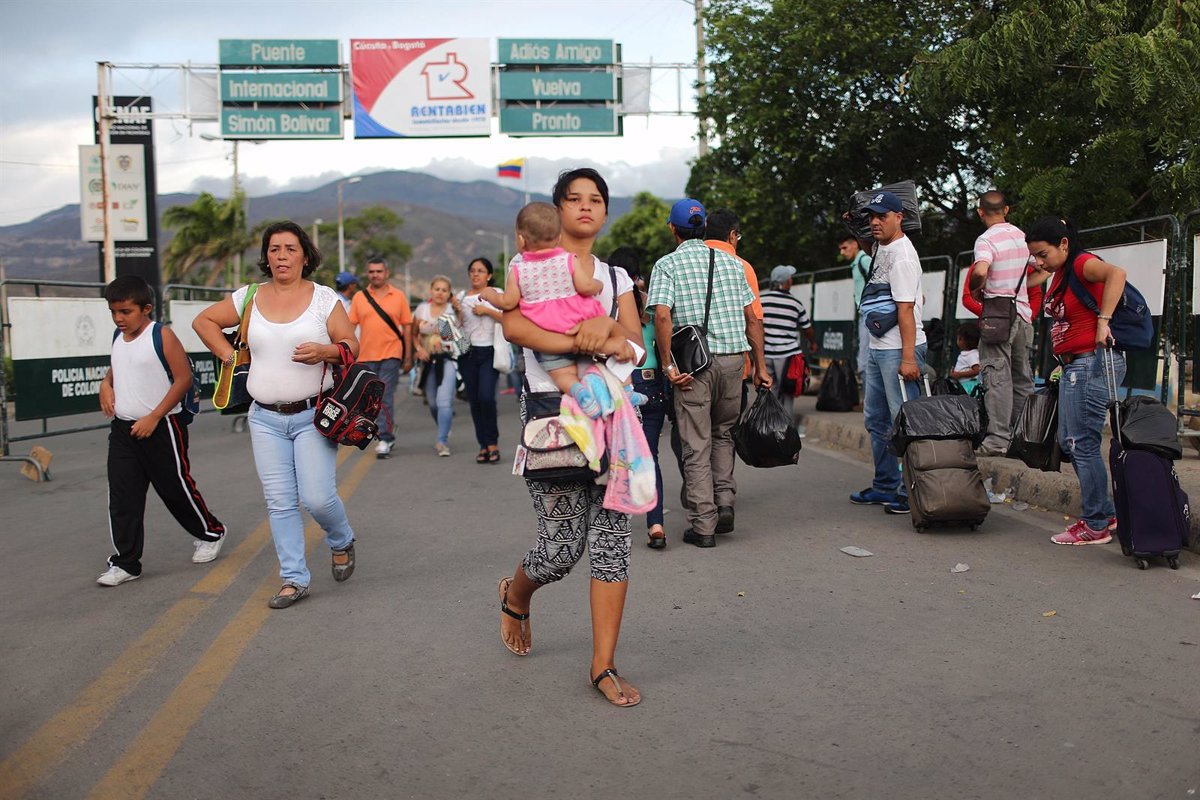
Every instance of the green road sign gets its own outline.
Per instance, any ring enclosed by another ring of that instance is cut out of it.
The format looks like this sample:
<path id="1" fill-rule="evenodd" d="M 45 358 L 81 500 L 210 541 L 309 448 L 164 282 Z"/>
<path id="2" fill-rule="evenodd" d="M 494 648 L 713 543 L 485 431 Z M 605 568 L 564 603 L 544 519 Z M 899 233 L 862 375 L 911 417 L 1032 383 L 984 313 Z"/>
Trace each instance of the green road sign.
<path id="1" fill-rule="evenodd" d="M 329 67 L 340 66 L 340 41 L 335 39 L 299 40 L 265 39 L 220 39 L 219 44 L 219 64 L 222 68 L 233 67 Z"/>
<path id="2" fill-rule="evenodd" d="M 332 109 L 272 108 L 246 109 L 223 107 L 221 114 L 221 137 L 228 139 L 343 139 L 341 106 Z"/>
<path id="3" fill-rule="evenodd" d="M 500 133 L 516 136 L 573 136 L 596 135 L 620 135 L 621 129 L 616 107 L 560 106 L 537 109 L 533 108 L 507 107 L 500 109 Z"/>
<path id="4" fill-rule="evenodd" d="M 499 63 L 510 65 L 606 65 L 615 63 L 615 48 L 613 40 L 581 39 L 499 39 Z"/>
<path id="5" fill-rule="evenodd" d="M 506 71 L 499 74 L 499 100 L 582 101 L 612 101 L 617 99 L 615 72 L 555 71 L 533 72 L 527 71 Z"/>
<path id="6" fill-rule="evenodd" d="M 342 82 L 340 73 L 255 73 L 221 72 L 220 77 L 220 99 L 222 103 L 319 103 L 342 102 Z"/>

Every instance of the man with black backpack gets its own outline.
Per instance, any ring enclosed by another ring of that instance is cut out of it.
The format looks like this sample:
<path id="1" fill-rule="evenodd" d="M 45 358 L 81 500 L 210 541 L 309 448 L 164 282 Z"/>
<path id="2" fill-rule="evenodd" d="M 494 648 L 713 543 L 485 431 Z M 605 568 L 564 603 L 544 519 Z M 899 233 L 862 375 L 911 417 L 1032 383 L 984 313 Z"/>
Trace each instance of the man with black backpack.
<path id="1" fill-rule="evenodd" d="M 393 430 L 395 390 L 399 375 L 412 368 L 412 357 L 408 339 L 412 318 L 407 295 L 390 284 L 387 264 L 382 257 L 373 257 L 367 263 L 368 287 L 353 297 L 349 314 L 351 323 L 360 326 L 360 347 L 359 360 L 380 377 L 384 384 L 383 405 L 383 419 L 379 420 L 379 441 L 376 448 L 376 457 L 385 458 L 390 455 L 395 439 Z"/>

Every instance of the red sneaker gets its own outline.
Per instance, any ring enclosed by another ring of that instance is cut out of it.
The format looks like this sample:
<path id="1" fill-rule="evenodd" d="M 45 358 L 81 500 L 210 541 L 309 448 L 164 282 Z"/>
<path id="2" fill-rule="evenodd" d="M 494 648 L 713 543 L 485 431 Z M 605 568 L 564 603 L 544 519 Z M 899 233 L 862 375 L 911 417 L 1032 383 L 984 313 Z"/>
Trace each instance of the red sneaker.
<path id="1" fill-rule="evenodd" d="M 1106 544 L 1112 541 L 1111 528 L 1107 526 L 1104 530 L 1096 531 L 1089 528 L 1084 520 L 1079 519 L 1060 534 L 1050 537 L 1053 543 L 1063 545 L 1083 545 Z"/>

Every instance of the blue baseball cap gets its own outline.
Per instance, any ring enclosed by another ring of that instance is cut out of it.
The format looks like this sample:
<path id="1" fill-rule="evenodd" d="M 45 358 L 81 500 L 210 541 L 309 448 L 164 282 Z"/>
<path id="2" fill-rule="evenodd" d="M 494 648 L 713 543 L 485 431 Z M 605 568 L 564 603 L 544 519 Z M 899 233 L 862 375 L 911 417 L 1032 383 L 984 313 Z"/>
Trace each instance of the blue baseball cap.
<path id="1" fill-rule="evenodd" d="M 894 193 L 887 191 L 882 191 L 873 196 L 869 204 L 865 206 L 865 210 L 869 212 L 879 213 L 894 212 L 902 212 L 903 206 L 901 200 Z"/>
<path id="2" fill-rule="evenodd" d="M 679 228 L 688 229 L 695 229 L 704 227 L 706 220 L 706 212 L 704 207 L 697 199 L 685 198 L 678 201 L 672 206 L 669 217 L 669 222 Z M 694 224 L 692 220 L 699 215 L 699 222 Z"/>
<path id="3" fill-rule="evenodd" d="M 348 271 L 343 271 L 338 274 L 335 279 L 335 282 L 338 289 L 343 289 L 352 284 L 358 284 L 358 279 L 354 274 Z"/>

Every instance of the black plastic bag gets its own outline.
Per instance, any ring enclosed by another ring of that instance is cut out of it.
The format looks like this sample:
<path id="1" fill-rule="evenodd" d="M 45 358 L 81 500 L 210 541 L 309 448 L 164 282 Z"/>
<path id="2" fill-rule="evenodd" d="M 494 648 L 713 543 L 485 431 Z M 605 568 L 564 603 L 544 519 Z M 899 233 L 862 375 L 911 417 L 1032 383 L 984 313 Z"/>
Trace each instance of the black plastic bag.
<path id="1" fill-rule="evenodd" d="M 855 371 L 848 360 L 833 360 L 826 370 L 820 386 L 816 406 L 817 411 L 845 412 L 853 410 L 859 402 L 859 390 Z"/>
<path id="2" fill-rule="evenodd" d="M 868 213 L 865 208 L 879 192 L 886 191 L 896 194 L 902 205 L 902 214 L 901 229 L 906 234 L 921 234 L 922 225 L 917 196 L 917 187 L 913 181 L 908 180 L 865 191 L 858 192 L 851 196 L 848 212 L 848 217 L 845 221 L 847 229 L 860 241 L 869 242 L 873 240 Z"/>
<path id="3" fill-rule="evenodd" d="M 732 430 L 732 436 L 738 456 L 749 466 L 764 468 L 796 464 L 801 447 L 801 440 L 789 414 L 770 390 L 760 387 L 755 401 L 745 410 Z"/>
<path id="4" fill-rule="evenodd" d="M 1119 430 L 1122 444 L 1125 448 L 1151 451 L 1171 460 L 1182 459 L 1182 448 L 1178 434 L 1178 424 L 1175 416 L 1154 398 L 1145 396 L 1131 396 L 1120 402 L 1110 406 L 1110 423 L 1114 432 Z M 1120 415 L 1118 420 L 1111 417 L 1116 414 Z"/>
<path id="5" fill-rule="evenodd" d="M 912 399 L 903 403 L 894 423 L 888 448 L 897 456 L 903 456 L 910 442 L 923 439 L 934 440 L 966 439 L 971 441 L 973 447 L 978 447 L 986 432 L 981 402 L 975 399 L 964 395 L 940 395 Z"/>
<path id="6" fill-rule="evenodd" d="M 966 395 L 967 393 L 961 384 L 957 379 L 950 377 L 943 377 L 933 381 L 931 388 L 931 395 Z"/>
<path id="7" fill-rule="evenodd" d="M 1062 453 L 1058 438 L 1058 402 L 1057 385 L 1031 394 L 1026 399 L 1022 412 L 1013 429 L 1007 457 L 1021 460 L 1029 467 L 1048 472 L 1059 472 L 1062 461 Z"/>

